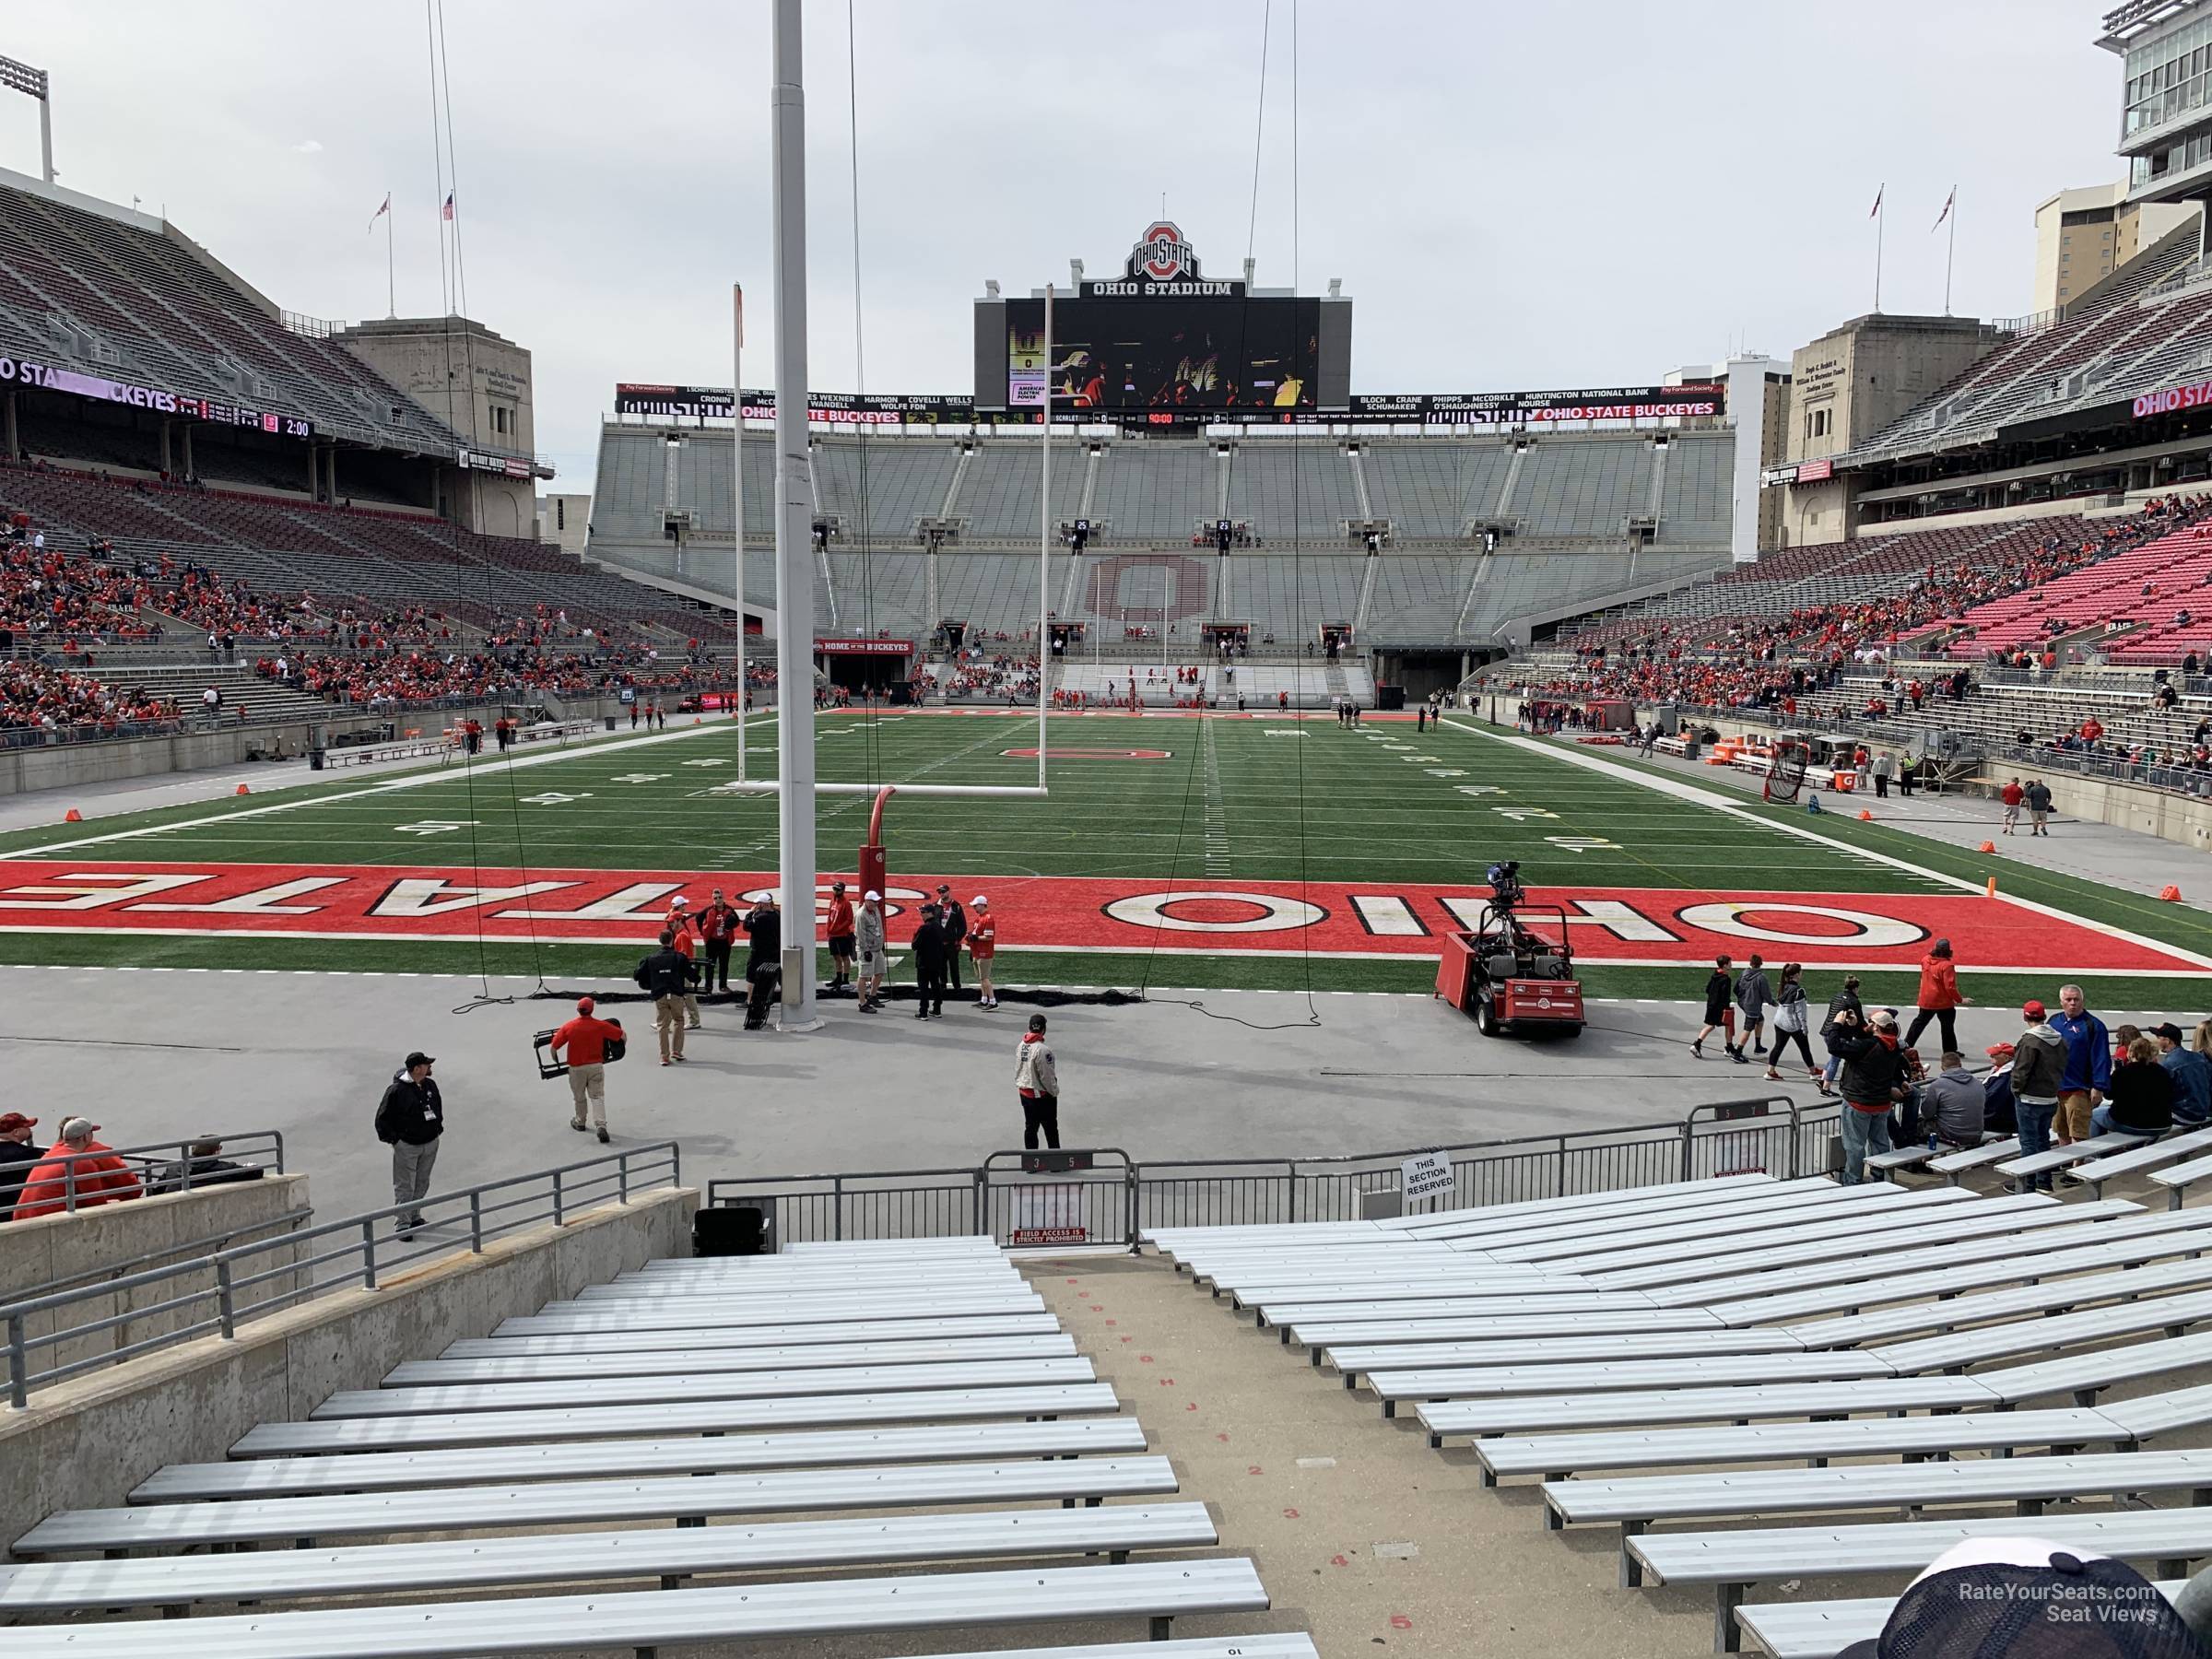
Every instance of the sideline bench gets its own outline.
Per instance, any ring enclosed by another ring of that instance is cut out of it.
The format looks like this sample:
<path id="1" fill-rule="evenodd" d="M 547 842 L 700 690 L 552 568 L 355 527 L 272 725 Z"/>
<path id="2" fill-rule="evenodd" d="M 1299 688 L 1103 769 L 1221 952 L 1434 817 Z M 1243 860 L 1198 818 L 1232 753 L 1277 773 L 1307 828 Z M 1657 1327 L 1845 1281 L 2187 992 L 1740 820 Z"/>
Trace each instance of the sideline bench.
<path id="1" fill-rule="evenodd" d="M 595 1382 L 590 1391 L 594 1403 L 608 1406 L 893 1390 L 1066 1384 L 1094 1381 L 1091 1361 L 1079 1357 L 996 1363 L 853 1367 L 651 1378 L 618 1377 Z M 580 1390 L 569 1382 L 553 1382 L 351 1390 L 335 1393 L 311 1410 L 313 1418 L 508 1410 L 560 1406 L 575 1399 Z"/>
<path id="2" fill-rule="evenodd" d="M 1154 1638 L 1164 1638 L 1177 1615 L 1265 1611 L 1269 1600 L 1249 1559 L 1234 1559 L 759 1583 L 676 1590 L 452 1602 L 226 1617 L 196 1621 L 189 1628 L 194 1646 L 234 1659 L 375 1659 L 401 1653 L 415 1658 L 571 1650 L 582 1631 L 592 1647 L 652 1650 L 664 1645 L 1020 1624 L 1124 1617 L 1148 1618 Z M 165 1621 L 27 1627 L 10 1632 L 10 1653 L 34 1659 L 173 1659 L 179 1633 Z"/>
<path id="3" fill-rule="evenodd" d="M 1415 1407 L 1433 1446 L 1441 1446 L 1445 1434 L 1491 1435 L 1521 1430 L 1717 1422 L 1747 1422 L 1762 1418 L 1950 1409 L 1996 1410 L 2003 1402 L 1973 1377 L 1940 1376 L 1744 1386 L 1721 1386 L 1434 1401 Z"/>
<path id="4" fill-rule="evenodd" d="M 2064 1172 L 2066 1179 L 2089 1186 L 2093 1197 L 2101 1197 L 2104 1183 L 2113 1179 L 2175 1162 L 2190 1154 L 2212 1149 L 2212 1127 L 2203 1127 L 2168 1135 L 2108 1157 L 2081 1163 Z"/>
<path id="5" fill-rule="evenodd" d="M 445 1358 L 401 1362 L 382 1380 L 386 1387 L 635 1376 L 689 1375 L 815 1367 L 877 1366 L 1061 1358 L 1076 1355 L 1075 1338 L 1065 1334 L 888 1343 L 869 1342 L 743 1348 L 671 1349 L 485 1359 Z"/>
<path id="6" fill-rule="evenodd" d="M 853 1321 L 700 1330 L 682 1329 L 585 1333 L 562 1335 L 497 1335 L 456 1340 L 441 1351 L 444 1359 L 484 1359 L 579 1354 L 612 1354 L 662 1350 L 693 1350 L 768 1347 L 787 1343 L 938 1341 L 974 1336 L 1051 1335 L 1061 1329 L 1057 1318 L 1049 1312 L 902 1321 Z"/>
<path id="7" fill-rule="evenodd" d="M 1797 1579 L 1918 1572 L 1955 1544 L 1974 1537 L 2017 1537 L 2024 1531 L 2019 1517 L 2004 1516 L 1975 1519 L 1647 1534 L 1629 1545 L 1650 1583 L 1672 1585 L 1710 1584 L 1716 1589 L 1715 1650 L 1738 1652 L 1738 1631 L 1734 1615 L 1747 1589 L 1753 1583 Z M 2167 1577 L 2186 1574 L 2188 1560 L 2212 1554 L 2212 1511 L 2194 1508 L 2159 1509 L 2037 1517 L 2029 1530 L 2035 1537 L 2064 1547 L 2087 1549 L 2134 1561 L 2155 1560 Z"/>
<path id="8" fill-rule="evenodd" d="M 790 1468 L 853 1464 L 1140 1453 L 1147 1449 L 1147 1432 L 1134 1417 L 1040 1422 L 1002 1422 L 775 1434 L 563 1441 L 408 1452 L 345 1453 L 166 1465 L 131 1489 L 130 1501 L 139 1503 L 616 1476 L 721 1472 L 747 1468 Z"/>
<path id="9" fill-rule="evenodd" d="M 571 1405 L 551 1410 L 449 1413 L 422 1416 L 304 1420 L 257 1425 L 229 1449 L 233 1458 L 671 1434 L 715 1434 L 739 1430 L 893 1422 L 942 1422 L 1017 1416 L 1037 1418 L 1120 1411 L 1120 1402 L 1110 1383 L 1089 1383 L 1054 1387 L 898 1391 L 875 1394 L 614 1406 Z"/>
<path id="10" fill-rule="evenodd" d="M 1804 1459 L 1816 1468 L 1837 1457 L 1941 1457 L 1960 1450 L 2006 1453 L 2022 1446 L 2071 1447 L 2108 1442 L 2119 1446 L 2136 1437 L 2100 1411 L 2070 1408 L 2042 1411 L 1955 1413 L 1584 1434 L 1549 1434 L 1477 1440 L 1473 1443 L 1488 1486 L 1507 1476 L 1539 1475 L 1553 1481 L 1593 1469 L 1649 1469 Z"/>
<path id="11" fill-rule="evenodd" d="M 392 1595 L 465 1588 L 658 1578 L 664 1589 L 695 1574 L 1059 1554 L 1101 1554 L 1123 1559 L 1128 1551 L 1215 1546 L 1218 1535 L 1205 1504 L 1189 1503 L 1064 1508 L 674 1528 L 646 1528 L 470 1539 L 464 1547 L 445 1540 L 0 1566 L 0 1612 L 12 1613 L 365 1594 Z"/>
<path id="12" fill-rule="evenodd" d="M 1745 1605 L 1735 1609 L 1739 1630 L 1772 1659 L 1832 1659 L 1853 1642 L 1878 1638 L 1896 1606 L 1897 1597 Z M 2152 1587 L 2170 1601 L 2177 1597 L 2187 1583 L 2184 1578 L 2155 1582 Z"/>
<path id="13" fill-rule="evenodd" d="M 1619 1523 L 1623 1532 L 1619 1582 L 1629 1588 L 1641 1583 L 1641 1566 L 1627 1544 L 1658 1521 L 1814 1512 L 2013 1501 L 2021 1516 L 2040 1515 L 2047 1502 L 2088 1497 L 2180 1490 L 2204 1494 L 2212 1487 L 2212 1451 L 2135 1452 L 1801 1469 L 1740 1471 L 1720 1475 L 1633 1477 L 1617 1480 L 1559 1480 L 1543 1484 L 1547 1531 L 1572 1524 Z"/>
<path id="14" fill-rule="evenodd" d="M 335 1494 L 57 1512 L 14 1543 L 14 1553 L 28 1557 L 111 1549 L 161 1548 L 283 1539 L 688 1518 L 697 1526 L 708 1516 L 1041 1499 L 1095 1502 L 1107 1496 L 1142 1496 L 1174 1492 L 1177 1480 L 1165 1456 L 1028 1460 L 908 1466 L 889 1465 L 397 1490 L 376 1494 Z"/>

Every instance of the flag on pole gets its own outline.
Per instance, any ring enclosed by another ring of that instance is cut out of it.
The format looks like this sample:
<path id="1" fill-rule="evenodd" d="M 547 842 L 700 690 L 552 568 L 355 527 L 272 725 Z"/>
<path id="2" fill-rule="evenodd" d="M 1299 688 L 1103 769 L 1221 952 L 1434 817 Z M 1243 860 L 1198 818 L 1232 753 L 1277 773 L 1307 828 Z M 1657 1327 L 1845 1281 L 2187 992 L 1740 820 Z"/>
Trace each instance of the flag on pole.
<path id="1" fill-rule="evenodd" d="M 451 222 L 454 218 L 454 195 L 450 192 L 443 204 L 441 210 L 441 218 Z"/>
<path id="2" fill-rule="evenodd" d="M 380 206 L 372 215 L 370 224 L 371 230 L 378 218 L 384 217 L 390 211 L 392 201 L 389 192 Z"/>
<path id="3" fill-rule="evenodd" d="M 1947 199 L 1932 229 L 1940 228 L 1951 214 L 1955 204 L 1956 187 L 1955 185 Z"/>
<path id="4" fill-rule="evenodd" d="M 1878 217 L 1880 213 L 1887 182 L 1877 187 L 1877 194 L 1869 216 L 1871 218 Z"/>

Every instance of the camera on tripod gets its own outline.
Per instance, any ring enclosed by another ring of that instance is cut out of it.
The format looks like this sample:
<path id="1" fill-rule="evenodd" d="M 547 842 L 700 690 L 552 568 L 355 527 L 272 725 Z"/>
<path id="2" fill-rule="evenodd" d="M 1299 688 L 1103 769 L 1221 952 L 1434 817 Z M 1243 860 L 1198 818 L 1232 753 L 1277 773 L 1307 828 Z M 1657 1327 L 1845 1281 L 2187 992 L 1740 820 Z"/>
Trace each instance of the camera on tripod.
<path id="1" fill-rule="evenodd" d="M 1516 859 L 1493 864 L 1488 868 L 1487 878 L 1492 890 L 1494 907 L 1506 912 L 1526 900 L 1526 893 L 1519 877 L 1520 865 Z"/>

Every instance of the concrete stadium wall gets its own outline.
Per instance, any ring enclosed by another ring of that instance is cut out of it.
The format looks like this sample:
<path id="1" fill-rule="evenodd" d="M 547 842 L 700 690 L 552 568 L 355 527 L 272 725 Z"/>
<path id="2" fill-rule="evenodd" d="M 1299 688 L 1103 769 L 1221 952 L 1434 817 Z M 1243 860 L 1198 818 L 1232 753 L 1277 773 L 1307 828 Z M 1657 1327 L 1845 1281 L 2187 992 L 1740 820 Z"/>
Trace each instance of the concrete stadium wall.
<path id="1" fill-rule="evenodd" d="M 486 1335 L 500 1323 L 656 1257 L 685 1253 L 698 1191 L 668 1187 L 580 1215 L 564 1227 L 541 1226 L 488 1244 L 482 1256 L 465 1253 L 421 1265 L 389 1278 L 379 1290 L 342 1290 L 241 1326 L 235 1340 L 206 1336 L 35 1393 L 25 1409 L 0 1408 L 0 1539 L 12 1539 L 56 1510 L 124 1505 L 132 1488 L 164 1464 L 222 1460 L 241 1435 L 260 1422 L 300 1418 L 336 1390 L 372 1387 L 401 1359 L 434 1356 L 456 1339 Z"/>
<path id="2" fill-rule="evenodd" d="M 298 1172 L 42 1217 L 0 1226 L 0 1304 L 38 1296 L 58 1281 L 80 1282 L 90 1277 L 118 1277 L 236 1244 L 280 1235 L 295 1224 L 286 1218 L 309 1208 L 309 1178 Z M 95 1357 L 214 1316 L 214 1303 L 209 1301 L 149 1312 L 107 1330 L 30 1352 L 34 1371 Z M 215 1288 L 211 1271 L 87 1300 L 63 1312 L 58 1323 L 74 1326 Z M 237 1306 L 246 1309 L 287 1291 L 292 1281 L 286 1276 L 237 1293 Z M 26 1318 L 26 1336 L 36 1339 L 56 1329 L 57 1314 L 42 1312 Z M 294 1253 L 273 1253 L 253 1270 L 283 1265 Z"/>

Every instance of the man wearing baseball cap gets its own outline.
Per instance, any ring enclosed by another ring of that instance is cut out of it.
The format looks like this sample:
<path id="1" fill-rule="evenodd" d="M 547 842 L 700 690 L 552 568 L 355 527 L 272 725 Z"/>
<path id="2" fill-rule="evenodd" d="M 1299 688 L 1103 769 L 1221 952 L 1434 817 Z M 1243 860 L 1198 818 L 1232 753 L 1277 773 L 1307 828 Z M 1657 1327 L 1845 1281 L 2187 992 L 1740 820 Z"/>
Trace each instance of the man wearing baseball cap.
<path id="1" fill-rule="evenodd" d="M 859 1010 L 865 1013 L 877 1013 L 882 1005 L 881 991 L 885 970 L 885 928 L 881 895 L 871 888 L 865 893 L 862 908 L 856 921 L 856 941 L 859 953 L 858 984 Z"/>
<path id="2" fill-rule="evenodd" d="M 940 912 L 940 927 L 945 939 L 947 984 L 955 994 L 962 989 L 960 958 L 963 946 L 970 930 L 969 917 L 947 884 L 940 883 L 936 889 Z"/>
<path id="3" fill-rule="evenodd" d="M 976 971 L 979 997 L 978 1007 L 984 1010 L 995 1010 L 999 1006 L 992 978 L 996 939 L 995 921 L 986 896 L 979 894 L 972 900 L 972 915 L 969 924 L 968 945 Z"/>
<path id="4" fill-rule="evenodd" d="M 2039 999 L 2024 1002 L 2021 1011 L 2024 1028 L 2013 1043 L 2010 1080 L 2017 1133 L 2023 1157 L 2048 1150 L 2067 1064 L 2067 1044 L 2063 1035 L 2048 1021 L 2046 1008 Z M 2051 1190 L 2052 1177 L 2048 1173 L 2014 1183 L 2018 1190 Z"/>
<path id="5" fill-rule="evenodd" d="M 39 1159 L 39 1152 L 31 1143 L 31 1133 L 39 1121 L 17 1111 L 0 1114 L 0 1221 L 6 1220 L 13 1209 L 29 1170 Z"/>
<path id="6" fill-rule="evenodd" d="M 1927 1568 L 1890 1609 L 1879 1635 L 1842 1647 L 1837 1659 L 2200 1659 L 2206 1652 L 2192 1626 L 2204 1617 L 2194 1582 L 2172 1603 L 2131 1566 L 2082 1547 L 2066 1547 L 2042 1539 L 1983 1535 L 1956 1543 Z"/>
<path id="7" fill-rule="evenodd" d="M 595 999 L 586 994 L 576 1001 L 576 1015 L 555 1030 L 548 1050 L 558 1058 L 566 1058 L 572 1102 L 571 1129 L 585 1131 L 587 1098 L 591 1110 L 591 1124 L 602 1144 L 609 1142 L 606 1103 L 605 1073 L 610 1045 L 626 1043 L 626 1034 L 619 1023 L 595 1017 Z"/>
<path id="8" fill-rule="evenodd" d="M 71 1116 L 61 1123 L 58 1140 L 27 1173 L 12 1218 L 19 1220 L 143 1196 L 142 1183 L 112 1148 L 94 1138 L 100 1125 L 80 1116 Z"/>
<path id="9" fill-rule="evenodd" d="M 855 953 L 855 920 L 853 908 L 847 896 L 846 883 L 835 881 L 832 885 L 825 918 L 825 934 L 833 966 L 833 980 L 824 994 L 834 996 L 845 994 L 850 988 Z"/>
<path id="10" fill-rule="evenodd" d="M 430 1077 L 435 1059 L 419 1051 L 411 1052 L 387 1087 L 374 1117 L 376 1137 L 392 1148 L 394 1206 L 402 1210 L 394 1222 L 398 1237 L 407 1238 L 427 1223 L 418 1206 L 428 1194 L 442 1133 L 442 1101 L 438 1084 Z"/>

